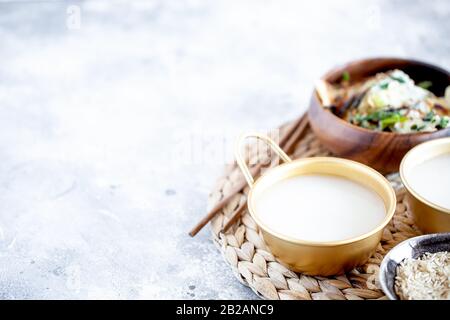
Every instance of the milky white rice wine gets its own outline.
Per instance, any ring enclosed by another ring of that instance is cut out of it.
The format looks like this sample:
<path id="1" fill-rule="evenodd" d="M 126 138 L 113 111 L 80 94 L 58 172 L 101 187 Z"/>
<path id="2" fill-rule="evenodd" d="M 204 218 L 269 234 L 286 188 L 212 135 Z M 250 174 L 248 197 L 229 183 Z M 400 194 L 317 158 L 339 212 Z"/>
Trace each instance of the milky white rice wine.
<path id="1" fill-rule="evenodd" d="M 408 183 L 414 191 L 427 200 L 446 209 L 450 209 L 450 154 L 444 154 L 428 160 L 410 169 L 407 176 Z"/>
<path id="2" fill-rule="evenodd" d="M 319 174 L 312 174 L 289 178 L 279 181 L 261 192 L 254 200 L 256 214 L 264 225 L 268 226 L 272 230 L 280 234 L 300 240 L 323 242 L 344 240 L 359 236 L 371 231 L 381 224 L 386 215 L 386 209 L 383 200 L 375 191 L 358 183 L 338 176 Z"/>

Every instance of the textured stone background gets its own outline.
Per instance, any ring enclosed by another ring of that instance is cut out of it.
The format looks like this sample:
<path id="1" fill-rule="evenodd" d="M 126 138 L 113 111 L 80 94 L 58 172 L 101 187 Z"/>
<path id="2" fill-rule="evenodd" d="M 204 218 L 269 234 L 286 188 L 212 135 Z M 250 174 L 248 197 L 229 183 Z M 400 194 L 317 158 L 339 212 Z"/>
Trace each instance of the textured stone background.
<path id="1" fill-rule="evenodd" d="M 334 65 L 359 57 L 385 55 L 420 58 L 450 68 L 450 2 L 446 0 L 416 1 L 108 1 L 0 1 L 0 298 L 256 298 L 252 292 L 238 283 L 211 242 L 208 229 L 192 240 L 186 232 L 205 213 L 207 196 L 224 163 L 230 160 L 233 140 L 241 130 L 266 130 L 299 115 L 305 109 L 313 80 Z"/>

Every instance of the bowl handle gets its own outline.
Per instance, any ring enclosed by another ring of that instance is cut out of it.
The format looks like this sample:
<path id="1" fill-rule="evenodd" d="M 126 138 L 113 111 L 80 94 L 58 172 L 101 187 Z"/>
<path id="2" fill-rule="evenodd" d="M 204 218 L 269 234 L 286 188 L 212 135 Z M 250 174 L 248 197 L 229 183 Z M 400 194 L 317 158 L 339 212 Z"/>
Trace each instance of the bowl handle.
<path id="1" fill-rule="evenodd" d="M 267 143 L 271 148 L 280 158 L 286 162 L 290 162 L 292 161 L 288 155 L 271 139 L 268 136 L 257 133 L 248 133 L 242 135 L 238 140 L 236 144 L 235 151 L 235 155 L 236 161 L 240 168 L 246 180 L 251 188 L 254 183 L 254 179 L 241 153 L 242 146 L 244 141 L 248 138 L 256 138 L 261 140 Z"/>

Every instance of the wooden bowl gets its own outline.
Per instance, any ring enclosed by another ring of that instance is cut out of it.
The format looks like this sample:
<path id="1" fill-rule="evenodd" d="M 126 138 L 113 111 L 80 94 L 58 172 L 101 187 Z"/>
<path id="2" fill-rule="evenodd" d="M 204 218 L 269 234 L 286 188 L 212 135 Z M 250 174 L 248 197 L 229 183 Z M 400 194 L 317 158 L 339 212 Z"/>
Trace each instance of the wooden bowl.
<path id="1" fill-rule="evenodd" d="M 384 174 L 398 171 L 400 163 L 404 155 L 413 147 L 423 142 L 438 138 L 450 136 L 450 128 L 444 129 L 429 133 L 417 133 L 403 134 L 387 132 L 378 132 L 353 125 L 335 115 L 327 109 L 323 107 L 315 90 L 311 98 L 308 113 L 309 120 L 313 131 L 321 142 L 325 146 L 336 155 L 366 164 Z M 353 80 L 357 81 L 380 72 L 396 69 L 400 69 L 407 73 L 417 83 L 423 81 L 433 81 L 433 86 L 429 89 L 438 96 L 443 96 L 446 88 L 450 83 L 450 73 L 442 68 L 423 62 L 413 60 L 396 58 L 374 58 L 355 61 L 333 69 L 321 78 L 327 82 L 336 83 L 340 81 L 343 73 L 347 71 Z"/>

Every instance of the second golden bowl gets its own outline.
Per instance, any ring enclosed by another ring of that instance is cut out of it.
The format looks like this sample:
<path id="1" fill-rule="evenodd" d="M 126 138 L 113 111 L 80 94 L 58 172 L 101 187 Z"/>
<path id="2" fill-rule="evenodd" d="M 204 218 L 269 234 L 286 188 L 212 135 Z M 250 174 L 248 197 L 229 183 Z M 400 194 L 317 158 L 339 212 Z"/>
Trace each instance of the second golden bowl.
<path id="1" fill-rule="evenodd" d="M 400 166 L 400 175 L 403 183 L 407 191 L 407 202 L 410 210 L 414 218 L 415 223 L 423 233 L 429 233 L 450 232 L 450 207 L 446 207 L 441 204 L 434 201 L 425 195 L 412 183 L 413 175 L 416 174 L 420 165 L 437 158 L 441 156 L 445 156 L 450 157 L 450 138 L 444 138 L 426 142 L 417 146 L 407 153 L 403 159 Z M 437 176 L 437 181 L 433 183 L 427 183 L 419 187 L 428 189 L 427 192 L 431 192 L 438 184 L 440 179 L 448 179 L 448 175 L 443 172 L 439 172 L 439 168 L 436 167 L 436 171 L 432 174 Z M 445 193 L 443 197 L 450 200 L 450 190 L 438 190 Z M 445 171 L 448 172 L 450 168 L 446 167 Z"/>

